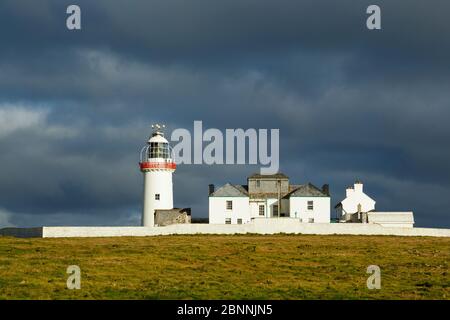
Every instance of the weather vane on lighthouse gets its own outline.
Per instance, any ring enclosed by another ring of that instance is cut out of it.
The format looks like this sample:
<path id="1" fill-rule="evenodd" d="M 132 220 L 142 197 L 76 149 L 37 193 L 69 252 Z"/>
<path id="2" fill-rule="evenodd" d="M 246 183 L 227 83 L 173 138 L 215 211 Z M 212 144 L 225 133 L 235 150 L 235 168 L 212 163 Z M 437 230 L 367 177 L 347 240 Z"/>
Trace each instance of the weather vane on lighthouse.
<path id="1" fill-rule="evenodd" d="M 161 129 L 165 129 L 165 125 L 163 124 L 164 125 L 157 124 L 153 124 L 152 123 L 151 128 L 154 129 L 154 134 L 157 133 L 161 134 L 163 137 L 163 133 Z"/>
<path id="2" fill-rule="evenodd" d="M 176 169 L 176 165 L 172 157 L 169 143 L 164 137 L 163 129 L 166 125 L 154 124 L 152 126 L 153 132 L 146 145 L 142 148 L 140 156 L 140 169 L 144 176 L 144 194 L 142 218 L 142 225 L 153 227 L 155 224 L 155 210 L 164 209 L 173 209 L 173 189 L 172 174 Z"/>

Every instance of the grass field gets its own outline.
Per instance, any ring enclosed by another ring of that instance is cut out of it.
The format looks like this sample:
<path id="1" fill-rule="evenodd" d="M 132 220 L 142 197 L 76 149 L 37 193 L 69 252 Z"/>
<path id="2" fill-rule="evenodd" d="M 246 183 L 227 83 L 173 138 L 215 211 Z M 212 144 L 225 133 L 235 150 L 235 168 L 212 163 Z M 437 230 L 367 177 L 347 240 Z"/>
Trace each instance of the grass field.
<path id="1" fill-rule="evenodd" d="M 377 236 L 320 236 L 286 235 L 265 236 L 251 235 L 219 236 L 199 235 L 195 236 L 173 236 L 122 238 L 34 239 L 21 239 L 0 237 L 0 299 L 450 299 L 450 278 L 448 266 L 450 259 L 450 238 L 421 238 Z M 81 290 L 66 289 L 66 268 L 70 265 L 78 265 L 81 269 Z M 366 272 L 368 265 L 378 265 L 381 269 L 381 290 L 367 290 L 366 281 L 369 276 Z"/>

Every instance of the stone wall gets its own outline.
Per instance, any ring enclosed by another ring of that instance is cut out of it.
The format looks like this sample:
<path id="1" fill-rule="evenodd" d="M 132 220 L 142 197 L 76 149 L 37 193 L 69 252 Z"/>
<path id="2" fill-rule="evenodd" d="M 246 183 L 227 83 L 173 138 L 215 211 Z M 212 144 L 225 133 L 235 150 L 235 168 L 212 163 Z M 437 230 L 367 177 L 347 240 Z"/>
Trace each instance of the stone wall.
<path id="1" fill-rule="evenodd" d="M 174 224 L 191 224 L 191 218 L 190 209 L 179 209 L 173 208 L 175 209 L 163 210 L 155 210 L 155 226 L 166 226 Z"/>
<path id="2" fill-rule="evenodd" d="M 282 196 L 289 192 L 289 182 L 288 178 L 248 178 L 248 191 L 250 195 L 255 194 L 262 194 L 269 193 L 276 194 L 280 190 Z M 259 188 L 257 185 L 257 181 L 259 181 Z"/>

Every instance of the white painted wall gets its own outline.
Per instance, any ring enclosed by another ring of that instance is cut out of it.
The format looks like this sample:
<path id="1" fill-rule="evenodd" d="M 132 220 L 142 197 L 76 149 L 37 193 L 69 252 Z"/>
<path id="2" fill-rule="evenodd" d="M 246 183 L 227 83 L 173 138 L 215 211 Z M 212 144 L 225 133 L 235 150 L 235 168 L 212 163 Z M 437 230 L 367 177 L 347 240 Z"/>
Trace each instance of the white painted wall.
<path id="1" fill-rule="evenodd" d="M 331 215 L 330 206 L 330 197 L 290 197 L 290 217 L 300 219 L 304 223 L 309 223 L 310 219 L 314 219 L 314 223 L 330 223 L 330 213 Z M 313 201 L 313 210 L 308 210 L 308 201 Z"/>
<path id="2" fill-rule="evenodd" d="M 247 197 L 209 197 L 209 224 L 224 224 L 226 218 L 231 218 L 232 224 L 236 224 L 238 219 L 242 219 L 242 223 L 248 223 L 253 218 L 262 218 L 259 215 L 259 205 L 265 205 L 265 213 L 264 218 L 277 218 L 273 216 L 273 205 L 278 205 L 278 199 L 267 199 L 251 200 Z M 315 223 L 330 223 L 330 197 L 292 197 L 289 199 L 281 199 L 282 203 L 282 210 L 286 215 L 286 217 L 295 217 L 295 212 L 297 212 L 297 218 L 307 223 L 311 217 Z M 233 201 L 233 210 L 227 210 L 226 208 L 226 201 Z M 314 209 L 308 211 L 307 206 L 308 201 L 313 201 Z"/>
<path id="3" fill-rule="evenodd" d="M 226 218 L 231 218 L 231 224 L 238 224 L 238 219 L 242 219 L 243 224 L 250 222 L 250 214 L 249 197 L 209 197 L 209 224 L 225 224 Z M 226 201 L 232 201 L 232 210 L 228 210 L 226 207 Z"/>
<path id="4" fill-rule="evenodd" d="M 267 202 L 265 199 L 254 200 L 252 199 L 249 204 L 250 206 L 250 217 L 253 218 L 264 217 L 268 217 Z M 260 205 L 264 205 L 264 216 L 259 216 L 259 207 Z"/>
<path id="5" fill-rule="evenodd" d="M 265 207 L 265 213 L 264 217 L 269 218 L 273 218 L 273 207 L 274 205 L 278 205 L 278 199 L 274 198 L 270 198 L 266 199 L 251 199 L 250 202 L 250 217 L 253 218 L 258 218 L 263 216 L 259 216 L 259 205 L 264 205 Z M 282 204 L 281 208 L 281 212 L 284 213 L 286 217 L 290 217 L 289 216 L 290 209 L 289 211 L 290 204 L 289 199 L 281 199 Z"/>
<path id="6" fill-rule="evenodd" d="M 317 223 L 311 224 L 300 223 L 298 219 L 289 218 L 269 219 L 255 219 L 250 223 L 241 225 L 207 224 L 179 224 L 162 227 L 42 227 L 42 236 L 46 238 L 59 237 L 102 237 L 125 236 L 152 236 L 178 234 L 244 234 L 248 233 L 261 234 L 275 234 L 279 233 L 298 234 L 307 234 L 330 235 L 336 234 L 369 235 L 421 236 L 446 237 L 450 237 L 450 229 L 418 228 L 385 227 L 375 224 L 337 223 Z"/>
<path id="7" fill-rule="evenodd" d="M 173 189 L 172 174 L 173 170 L 166 170 L 163 169 L 159 170 L 153 170 L 144 172 L 144 198 L 143 203 L 142 226 L 154 226 L 154 213 L 156 209 L 173 209 Z M 160 194 L 160 200 L 155 200 L 155 195 Z"/>

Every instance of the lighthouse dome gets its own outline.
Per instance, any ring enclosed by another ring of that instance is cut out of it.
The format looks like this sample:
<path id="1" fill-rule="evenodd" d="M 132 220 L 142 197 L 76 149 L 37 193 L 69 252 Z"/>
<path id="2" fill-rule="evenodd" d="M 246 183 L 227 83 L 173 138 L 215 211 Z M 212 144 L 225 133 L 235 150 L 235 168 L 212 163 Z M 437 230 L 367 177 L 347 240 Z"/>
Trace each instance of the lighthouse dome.
<path id="1" fill-rule="evenodd" d="M 158 133 L 151 136 L 147 143 L 167 143 L 168 145 L 168 141 L 162 134 Z"/>
<path id="2" fill-rule="evenodd" d="M 147 142 L 147 145 L 142 149 L 141 154 L 141 163 L 150 162 L 172 162 L 171 149 L 168 140 L 164 136 L 164 134 L 161 129 L 165 126 L 155 125 L 151 127 L 154 129 L 154 130 L 151 136 Z"/>

